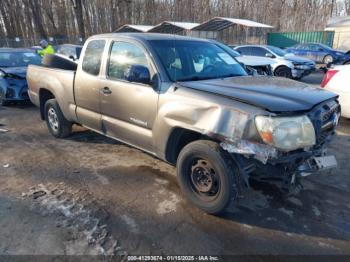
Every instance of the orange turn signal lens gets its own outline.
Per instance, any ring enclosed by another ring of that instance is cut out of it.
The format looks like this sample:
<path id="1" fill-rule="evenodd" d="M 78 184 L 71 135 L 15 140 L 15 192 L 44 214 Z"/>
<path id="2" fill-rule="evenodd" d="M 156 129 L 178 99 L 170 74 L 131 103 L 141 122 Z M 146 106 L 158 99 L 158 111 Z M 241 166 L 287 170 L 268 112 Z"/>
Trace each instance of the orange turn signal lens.
<path id="1" fill-rule="evenodd" d="M 261 137 L 265 143 L 272 143 L 273 141 L 273 137 L 271 132 L 260 132 Z"/>

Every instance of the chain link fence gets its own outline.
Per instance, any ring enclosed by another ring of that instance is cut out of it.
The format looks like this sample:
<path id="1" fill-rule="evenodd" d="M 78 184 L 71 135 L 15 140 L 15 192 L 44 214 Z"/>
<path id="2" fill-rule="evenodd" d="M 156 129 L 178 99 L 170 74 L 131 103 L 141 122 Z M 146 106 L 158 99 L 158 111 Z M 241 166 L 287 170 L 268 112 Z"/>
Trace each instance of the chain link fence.
<path id="1" fill-rule="evenodd" d="M 38 46 L 41 39 L 31 38 L 21 38 L 18 37 L 14 38 L 0 38 L 0 47 L 15 48 L 26 48 L 34 46 Z M 66 44 L 72 44 L 83 45 L 84 41 L 82 38 L 74 38 L 62 37 L 58 38 L 50 37 L 46 39 L 48 42 L 55 46 L 55 45 Z"/>

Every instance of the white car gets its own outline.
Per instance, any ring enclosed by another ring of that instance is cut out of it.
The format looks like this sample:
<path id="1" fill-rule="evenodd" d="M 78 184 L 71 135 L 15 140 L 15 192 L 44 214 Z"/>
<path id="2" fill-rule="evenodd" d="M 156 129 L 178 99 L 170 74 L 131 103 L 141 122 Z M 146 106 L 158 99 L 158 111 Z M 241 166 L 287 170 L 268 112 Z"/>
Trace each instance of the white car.
<path id="1" fill-rule="evenodd" d="M 339 95 L 339 100 L 341 107 L 341 115 L 346 118 L 350 118 L 350 65 L 340 65 L 329 69 L 325 75 L 321 84 L 321 87 L 326 89 Z"/>
<path id="2" fill-rule="evenodd" d="M 266 45 L 245 45 L 243 46 L 237 46 L 233 49 L 237 51 L 244 57 L 247 56 L 253 57 L 257 59 L 264 57 L 272 59 L 275 63 L 271 65 L 274 75 L 284 77 L 298 79 L 310 74 L 316 69 L 316 64 L 312 60 L 296 56 L 295 55 L 286 53 L 285 51 L 277 47 Z"/>

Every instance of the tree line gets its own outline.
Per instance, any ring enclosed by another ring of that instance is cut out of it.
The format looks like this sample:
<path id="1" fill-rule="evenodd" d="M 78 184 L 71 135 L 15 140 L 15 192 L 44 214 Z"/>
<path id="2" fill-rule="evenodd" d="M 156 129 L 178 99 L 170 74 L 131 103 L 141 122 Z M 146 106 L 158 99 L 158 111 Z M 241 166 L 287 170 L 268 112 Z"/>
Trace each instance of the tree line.
<path id="1" fill-rule="evenodd" d="M 274 26 L 273 31 L 308 31 L 323 30 L 329 18 L 336 15 L 350 15 L 350 0 L 1 0 L 0 9 L 0 38 L 17 38 L 36 39 L 52 37 L 63 37 L 71 40 L 79 38 L 84 39 L 93 34 L 111 32 L 125 23 L 134 24 L 154 25 L 165 20 L 192 22 L 203 22 L 213 17 L 218 16 L 249 19 Z M 231 28 L 221 33 L 223 39 L 230 39 L 237 29 Z M 261 29 L 252 29 L 248 34 L 259 36 Z M 244 29 L 240 29 L 240 34 L 248 33 Z"/>

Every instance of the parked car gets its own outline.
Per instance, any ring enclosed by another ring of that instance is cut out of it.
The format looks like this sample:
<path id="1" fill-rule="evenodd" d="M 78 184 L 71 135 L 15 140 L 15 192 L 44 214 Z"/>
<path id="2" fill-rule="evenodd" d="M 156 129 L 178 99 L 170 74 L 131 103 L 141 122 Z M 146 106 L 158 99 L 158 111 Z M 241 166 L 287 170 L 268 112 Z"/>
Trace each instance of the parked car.
<path id="1" fill-rule="evenodd" d="M 341 114 L 343 117 L 350 118 L 350 90 L 349 86 L 350 82 L 350 65 L 340 65 L 329 69 L 325 75 L 321 84 L 321 87 L 325 89 L 333 92 L 339 95 L 339 102 L 341 106 Z"/>
<path id="2" fill-rule="evenodd" d="M 81 45 L 67 44 L 64 44 L 56 46 L 56 53 L 64 56 L 71 59 L 71 60 L 75 61 L 79 59 L 82 48 L 82 46 Z"/>
<path id="3" fill-rule="evenodd" d="M 299 79 L 312 73 L 316 68 L 316 64 L 312 60 L 288 54 L 283 50 L 277 47 L 265 45 L 247 45 L 243 46 L 238 46 L 234 49 L 244 56 L 252 56 L 257 58 L 260 57 L 265 57 L 273 59 L 276 62 L 272 65 L 272 70 L 275 76 L 278 76 L 290 78 Z"/>
<path id="4" fill-rule="evenodd" d="M 277 179 L 290 189 L 298 185 L 302 177 L 318 171 L 336 166 L 336 157 L 326 154 L 326 147 L 334 133 L 340 108 L 336 94 L 287 79 L 264 76 L 249 76 L 241 65 L 227 52 L 208 40 L 163 34 L 128 33 L 118 33 L 93 36 L 86 41 L 76 71 L 34 66 L 29 67 L 27 76 L 31 101 L 40 108 L 41 118 L 46 121 L 49 132 L 59 139 L 70 135 L 73 123 L 77 123 L 102 134 L 134 146 L 176 166 L 178 179 L 181 188 L 189 201 L 206 212 L 213 214 L 221 213 L 230 203 L 235 204 L 243 193 L 242 188 L 249 185 L 249 178 L 254 175 Z"/>
<path id="5" fill-rule="evenodd" d="M 20 49 L 4 48 L 0 48 L 0 105 L 6 105 L 12 102 L 16 102 L 20 101 L 29 100 L 28 93 L 27 94 L 28 89 L 26 79 L 26 74 L 27 66 L 31 64 L 37 65 L 41 65 L 41 57 L 34 52 L 33 50 L 29 49 Z"/>
<path id="6" fill-rule="evenodd" d="M 229 53 L 239 62 L 245 67 L 249 74 L 254 74 L 255 72 L 260 75 L 273 75 L 272 69 L 271 65 L 275 63 L 275 61 L 269 58 L 261 57 L 257 58 L 255 57 L 243 56 L 232 48 L 232 45 L 230 46 L 224 44 L 220 42 L 215 40 L 210 40 L 214 43 Z"/>
<path id="7" fill-rule="evenodd" d="M 317 63 L 326 64 L 332 63 L 337 64 L 350 64 L 350 54 L 340 51 L 334 49 L 326 45 L 319 43 L 302 43 L 286 49 L 287 52 L 295 54 L 295 55 L 311 59 Z"/>

